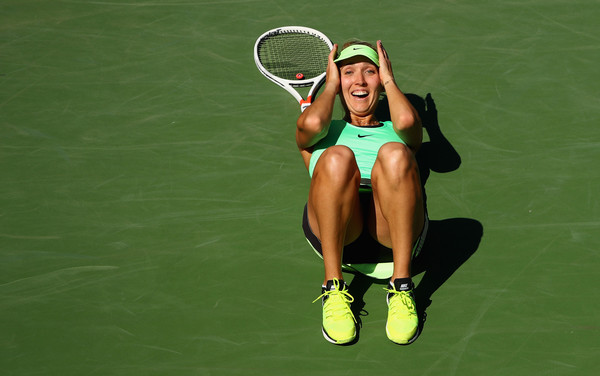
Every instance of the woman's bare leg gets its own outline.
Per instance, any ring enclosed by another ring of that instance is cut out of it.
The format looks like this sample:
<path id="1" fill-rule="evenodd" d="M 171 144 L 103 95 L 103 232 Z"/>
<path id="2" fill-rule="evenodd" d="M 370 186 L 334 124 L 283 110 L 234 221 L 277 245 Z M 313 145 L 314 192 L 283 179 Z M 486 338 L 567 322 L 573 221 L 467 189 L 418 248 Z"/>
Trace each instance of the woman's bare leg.
<path id="1" fill-rule="evenodd" d="M 334 146 L 329 148 L 321 155 L 313 173 L 308 200 L 308 217 L 311 228 L 321 242 L 325 271 L 325 282 L 335 278 L 339 280 L 343 279 L 341 265 L 343 246 L 358 238 L 362 230 L 362 217 L 358 193 L 360 181 L 360 173 L 352 151 L 344 146 Z"/>
<path id="2" fill-rule="evenodd" d="M 372 181 L 375 212 L 375 220 L 370 223 L 370 230 L 375 233 L 379 242 L 393 250 L 394 266 L 393 275 L 391 279 L 412 277 L 410 269 L 413 245 L 423 229 L 425 217 L 422 193 L 417 163 L 411 150 L 405 144 L 394 142 L 383 145 L 380 149 L 372 171 Z"/>

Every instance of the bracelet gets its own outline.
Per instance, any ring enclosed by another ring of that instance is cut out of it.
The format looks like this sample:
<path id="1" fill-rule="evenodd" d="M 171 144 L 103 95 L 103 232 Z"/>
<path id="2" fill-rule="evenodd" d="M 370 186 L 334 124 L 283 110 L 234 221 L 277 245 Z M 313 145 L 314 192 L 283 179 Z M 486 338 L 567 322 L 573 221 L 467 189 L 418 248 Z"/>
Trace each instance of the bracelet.
<path id="1" fill-rule="evenodd" d="M 396 82 L 395 81 L 395 79 L 393 78 L 391 79 L 390 79 L 383 83 L 384 88 L 390 81 Z"/>

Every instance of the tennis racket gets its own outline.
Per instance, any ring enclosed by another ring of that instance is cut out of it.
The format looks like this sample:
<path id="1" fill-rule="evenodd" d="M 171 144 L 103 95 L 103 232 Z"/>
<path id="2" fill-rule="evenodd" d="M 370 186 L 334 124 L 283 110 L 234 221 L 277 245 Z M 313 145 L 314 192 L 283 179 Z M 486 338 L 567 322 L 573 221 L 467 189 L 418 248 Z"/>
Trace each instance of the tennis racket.
<path id="1" fill-rule="evenodd" d="M 270 30 L 261 35 L 255 43 L 254 52 L 255 62 L 260 72 L 266 77 L 290 93 L 299 103 L 302 111 L 311 105 L 313 98 L 325 81 L 329 53 L 333 47 L 332 43 L 325 35 L 318 31 L 310 28 L 297 26 L 287 26 Z M 305 100 L 297 89 L 304 87 L 311 87 Z"/>

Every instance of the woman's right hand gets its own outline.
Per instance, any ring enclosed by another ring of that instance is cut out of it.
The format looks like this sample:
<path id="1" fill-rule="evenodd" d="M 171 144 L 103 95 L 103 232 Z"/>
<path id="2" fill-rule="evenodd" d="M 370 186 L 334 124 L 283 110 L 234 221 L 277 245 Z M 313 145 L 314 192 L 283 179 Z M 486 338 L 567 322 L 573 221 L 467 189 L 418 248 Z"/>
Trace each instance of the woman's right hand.
<path id="1" fill-rule="evenodd" d="M 328 58 L 328 64 L 326 72 L 326 81 L 325 86 L 335 90 L 336 95 L 340 89 L 340 80 L 339 69 L 334 61 L 337 53 L 338 48 L 338 44 L 334 44 Z"/>

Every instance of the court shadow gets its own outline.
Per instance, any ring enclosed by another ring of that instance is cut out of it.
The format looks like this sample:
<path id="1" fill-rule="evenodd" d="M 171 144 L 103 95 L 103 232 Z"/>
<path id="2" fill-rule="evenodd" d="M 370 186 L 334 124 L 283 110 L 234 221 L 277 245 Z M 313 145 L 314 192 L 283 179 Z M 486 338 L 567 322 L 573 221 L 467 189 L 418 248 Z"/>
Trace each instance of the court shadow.
<path id="1" fill-rule="evenodd" d="M 441 220 L 430 220 L 430 226 L 425 244 L 420 254 L 413 260 L 412 269 L 413 276 L 424 273 L 415 290 L 415 298 L 420 321 L 421 333 L 427 316 L 426 311 L 432 302 L 431 297 L 478 249 L 483 233 L 483 226 L 478 220 L 467 218 L 452 218 Z"/>
<path id="2" fill-rule="evenodd" d="M 426 311 L 432 302 L 432 296 L 477 250 L 483 236 L 483 226 L 479 221 L 469 218 L 451 218 L 440 220 L 430 220 L 429 228 L 424 245 L 419 255 L 413 260 L 412 269 L 413 276 L 424 273 L 415 291 L 415 296 L 419 317 L 421 333 L 426 319 Z M 442 133 L 438 122 L 437 109 L 430 93 L 424 98 L 414 94 L 406 94 L 408 99 L 419 113 L 424 127 L 429 137 L 429 141 L 424 142 L 416 157 L 419 166 L 424 197 L 427 208 L 427 197 L 425 189 L 425 185 L 432 171 L 438 173 L 446 173 L 454 171 L 460 167 L 461 159 L 458 153 Z M 355 274 L 349 286 L 349 291 L 354 298 L 351 308 L 360 326 L 362 322 L 360 318 L 368 315 L 365 306 L 364 296 L 367 290 L 374 284 L 386 286 L 389 281 L 372 279 L 361 274 Z M 389 107 L 385 98 L 380 102 L 376 115 L 379 120 L 389 120 Z"/>

